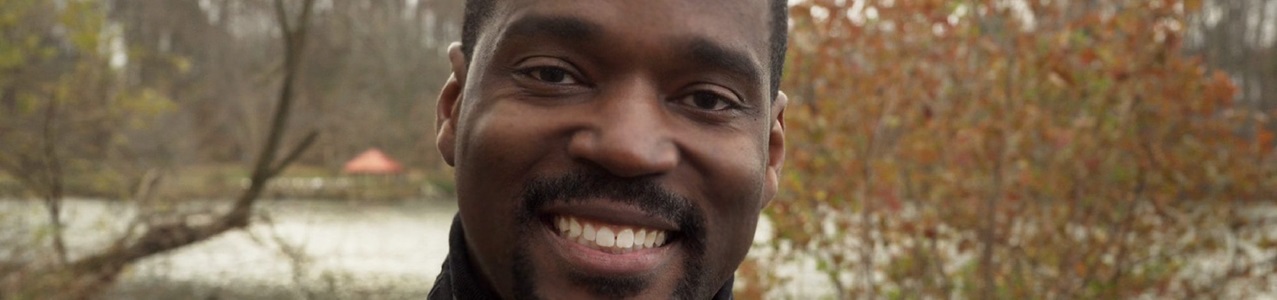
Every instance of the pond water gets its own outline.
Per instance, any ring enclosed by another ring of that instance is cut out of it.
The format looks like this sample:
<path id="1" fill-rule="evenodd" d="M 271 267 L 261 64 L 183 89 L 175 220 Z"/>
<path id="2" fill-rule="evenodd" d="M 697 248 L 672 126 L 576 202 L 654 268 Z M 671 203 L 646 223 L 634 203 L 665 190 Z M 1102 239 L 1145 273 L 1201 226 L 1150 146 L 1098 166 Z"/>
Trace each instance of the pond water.
<path id="1" fill-rule="evenodd" d="M 206 241 L 142 260 L 127 270 L 113 288 L 103 295 L 103 299 L 387 299 L 425 298 L 447 252 L 447 235 L 456 207 L 451 201 L 425 201 L 390 203 L 369 203 L 295 200 L 259 201 L 258 209 L 271 221 L 256 220 L 248 230 L 232 231 Z M 137 214 L 130 205 L 100 200 L 74 199 L 67 202 L 64 216 L 68 221 L 67 241 L 72 258 L 105 244 Z M 39 224 L 45 220 L 42 208 L 34 201 L 0 201 L 5 215 L 0 215 L 0 221 Z M 0 232 L 0 238 L 19 236 L 12 230 Z"/>

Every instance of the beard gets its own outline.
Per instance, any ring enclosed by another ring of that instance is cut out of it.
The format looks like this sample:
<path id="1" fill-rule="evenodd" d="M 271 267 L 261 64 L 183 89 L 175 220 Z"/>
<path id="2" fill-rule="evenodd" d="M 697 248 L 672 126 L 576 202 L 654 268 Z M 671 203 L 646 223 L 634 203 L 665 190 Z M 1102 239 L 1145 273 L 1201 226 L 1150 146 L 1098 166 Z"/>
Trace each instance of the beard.
<path id="1" fill-rule="evenodd" d="M 689 199 L 682 197 L 663 188 L 652 178 L 629 179 L 617 177 L 599 169 L 584 169 L 556 176 L 534 178 L 526 184 L 515 213 L 519 233 L 513 249 L 512 270 L 515 280 L 515 297 L 522 299 L 536 299 L 536 267 L 531 259 L 529 238 L 540 223 L 535 213 L 543 207 L 554 202 L 577 203 L 594 199 L 609 199 L 616 202 L 635 206 L 649 215 L 674 221 L 679 227 L 680 241 L 677 245 L 682 246 L 687 254 L 682 263 L 684 271 L 671 297 L 679 299 L 696 299 L 699 290 L 709 288 L 702 286 L 705 277 L 703 265 L 706 241 L 703 213 L 694 206 Z M 600 276 L 569 269 L 567 278 L 574 284 L 601 298 L 617 299 L 635 297 L 651 286 L 653 278 L 642 276 Z"/>

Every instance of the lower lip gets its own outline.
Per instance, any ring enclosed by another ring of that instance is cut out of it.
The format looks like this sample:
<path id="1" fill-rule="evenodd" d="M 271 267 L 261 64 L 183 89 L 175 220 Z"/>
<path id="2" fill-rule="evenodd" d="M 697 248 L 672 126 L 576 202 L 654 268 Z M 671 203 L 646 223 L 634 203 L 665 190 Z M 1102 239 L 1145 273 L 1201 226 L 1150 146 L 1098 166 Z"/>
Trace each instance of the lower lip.
<path id="1" fill-rule="evenodd" d="M 552 247 L 566 259 L 568 264 L 588 273 L 607 275 L 637 275 L 654 271 L 670 260 L 671 254 L 670 250 L 676 243 L 669 243 L 661 247 L 645 249 L 620 254 L 606 252 L 589 247 L 567 240 L 543 225 L 543 231 L 552 242 Z"/>

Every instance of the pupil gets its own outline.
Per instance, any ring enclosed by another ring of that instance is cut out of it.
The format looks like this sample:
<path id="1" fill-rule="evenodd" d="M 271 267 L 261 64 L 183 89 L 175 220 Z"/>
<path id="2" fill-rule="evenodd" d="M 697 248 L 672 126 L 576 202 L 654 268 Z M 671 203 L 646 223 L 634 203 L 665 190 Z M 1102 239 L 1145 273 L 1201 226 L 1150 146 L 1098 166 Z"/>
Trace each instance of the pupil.
<path id="1" fill-rule="evenodd" d="M 712 95 L 700 94 L 696 94 L 694 98 L 695 105 L 701 108 L 706 109 L 711 109 L 715 107 L 717 103 L 717 99 Z"/>
<path id="2" fill-rule="evenodd" d="M 563 81 L 565 77 L 565 73 L 562 71 L 554 69 L 542 69 L 540 71 L 541 79 L 545 81 L 552 82 L 559 82 Z"/>

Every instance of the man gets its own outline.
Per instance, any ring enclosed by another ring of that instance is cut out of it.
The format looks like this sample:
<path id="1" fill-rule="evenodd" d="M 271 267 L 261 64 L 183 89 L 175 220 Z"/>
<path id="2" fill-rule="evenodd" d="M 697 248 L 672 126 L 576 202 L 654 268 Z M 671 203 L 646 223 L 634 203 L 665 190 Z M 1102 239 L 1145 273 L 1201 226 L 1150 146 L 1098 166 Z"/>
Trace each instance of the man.
<path id="1" fill-rule="evenodd" d="M 512 298 L 576 299 L 587 298 L 730 299 L 734 272 L 749 250 L 759 213 L 775 195 L 784 154 L 782 119 L 786 97 L 777 90 L 785 49 L 787 17 L 784 0 L 667 0 L 633 1 L 472 0 L 467 2 L 462 42 L 449 48 L 452 75 L 441 91 L 437 107 L 438 147 L 445 161 L 455 168 L 459 210 L 450 239 L 451 250 L 429 298 L 433 299 Z"/>

